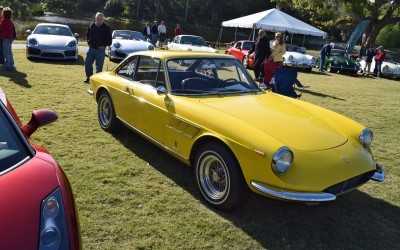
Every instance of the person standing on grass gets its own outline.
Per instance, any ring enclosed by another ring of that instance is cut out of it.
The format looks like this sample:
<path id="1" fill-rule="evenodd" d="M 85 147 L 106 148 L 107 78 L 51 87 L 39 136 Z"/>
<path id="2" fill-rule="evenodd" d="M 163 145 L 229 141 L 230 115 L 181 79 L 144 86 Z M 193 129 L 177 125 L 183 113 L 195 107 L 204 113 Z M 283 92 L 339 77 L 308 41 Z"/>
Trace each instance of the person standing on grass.
<path id="1" fill-rule="evenodd" d="M 93 63 L 96 62 L 96 73 L 102 72 L 104 62 L 105 54 L 105 47 L 112 45 L 112 35 L 110 27 L 104 22 L 104 15 L 98 11 L 95 16 L 95 22 L 90 25 L 86 34 L 87 38 L 87 42 L 89 46 L 86 56 L 85 63 L 85 68 L 86 78 L 84 81 L 85 83 L 89 83 L 89 79 L 93 74 Z"/>
<path id="2" fill-rule="evenodd" d="M 379 45 L 378 50 L 375 56 L 376 65 L 377 73 L 377 77 L 381 78 L 382 76 L 381 67 L 383 62 L 385 61 L 386 57 L 386 52 L 384 51 L 382 46 L 380 46 Z"/>
<path id="3" fill-rule="evenodd" d="M 163 46 L 165 39 L 167 31 L 166 27 L 163 20 L 162 22 L 161 20 L 161 24 L 158 27 L 158 33 L 160 41 L 160 47 Z"/>
<path id="4" fill-rule="evenodd" d="M 253 45 L 252 49 L 248 52 L 248 57 L 251 53 L 255 52 L 254 61 L 254 68 L 255 80 L 259 81 L 259 79 L 264 77 L 264 71 L 262 68 L 262 64 L 264 60 L 269 58 L 271 54 L 271 52 L 269 42 L 266 37 L 266 35 L 265 30 L 260 29 L 258 33 L 259 37 L 258 37 Z"/>
<path id="5" fill-rule="evenodd" d="M 366 52 L 366 57 L 365 62 L 366 62 L 365 66 L 363 70 L 363 75 L 367 75 L 367 77 L 370 73 L 371 66 L 372 60 L 375 55 L 375 50 L 373 46 L 371 45 L 369 49 Z"/>
<path id="6" fill-rule="evenodd" d="M 180 28 L 180 24 L 177 24 L 177 25 L 174 31 L 175 31 L 175 36 L 182 35 L 183 33 L 183 31 L 181 27 Z"/>
<path id="7" fill-rule="evenodd" d="M 151 25 L 151 31 L 152 37 L 151 42 L 155 47 L 156 45 L 156 44 L 158 37 L 158 22 L 156 20 L 153 23 L 152 27 Z"/>
<path id="8" fill-rule="evenodd" d="M 322 72 L 324 71 L 325 65 L 325 60 L 327 56 L 329 59 L 331 52 L 331 48 L 332 50 L 335 46 L 334 42 L 329 44 L 325 44 L 322 48 L 320 52 L 320 66 L 319 71 Z"/>
<path id="9" fill-rule="evenodd" d="M 8 7 L 7 7 L 3 9 L 3 13 L 4 17 L 0 25 L 0 37 L 3 41 L 3 48 L 4 54 L 6 61 L 4 67 L 4 71 L 9 71 L 14 69 L 14 63 L 12 51 L 12 43 L 15 37 L 14 34 L 14 24 L 12 18 L 12 10 Z"/>
<path id="10" fill-rule="evenodd" d="M 5 60 L 3 48 L 3 38 L 2 40 L 0 36 L 0 67 L 3 67 Z M 0 23 L 1 23 L 4 17 L 3 14 L 3 6 L 0 6 Z"/>

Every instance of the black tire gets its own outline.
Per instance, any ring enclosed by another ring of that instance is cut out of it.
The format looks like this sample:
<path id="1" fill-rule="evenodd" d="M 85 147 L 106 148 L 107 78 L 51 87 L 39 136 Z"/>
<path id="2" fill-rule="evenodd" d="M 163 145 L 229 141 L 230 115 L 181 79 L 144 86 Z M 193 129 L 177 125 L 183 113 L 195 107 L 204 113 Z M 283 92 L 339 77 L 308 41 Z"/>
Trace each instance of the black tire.
<path id="1" fill-rule="evenodd" d="M 225 211 L 233 210 L 243 204 L 248 195 L 247 194 L 248 189 L 239 165 L 234 155 L 224 146 L 218 143 L 210 143 L 202 146 L 198 152 L 195 159 L 194 170 L 197 184 L 203 198 L 214 207 L 220 210 Z"/>
<path id="2" fill-rule="evenodd" d="M 116 132 L 120 125 L 120 121 L 116 118 L 115 110 L 113 105 L 112 100 L 108 92 L 104 91 L 103 91 L 99 94 L 98 103 L 98 117 L 99 123 L 102 129 L 110 133 Z"/>
<path id="3" fill-rule="evenodd" d="M 328 69 L 326 70 L 332 73 L 336 73 L 337 71 L 333 69 L 331 63 L 328 63 L 326 67 Z"/>

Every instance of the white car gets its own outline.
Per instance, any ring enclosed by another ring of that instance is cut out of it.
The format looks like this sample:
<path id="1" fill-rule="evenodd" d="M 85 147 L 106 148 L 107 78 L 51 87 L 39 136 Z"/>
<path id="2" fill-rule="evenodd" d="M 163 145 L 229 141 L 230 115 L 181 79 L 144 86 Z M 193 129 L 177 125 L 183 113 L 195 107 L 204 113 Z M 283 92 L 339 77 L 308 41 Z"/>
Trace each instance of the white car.
<path id="1" fill-rule="evenodd" d="M 306 52 L 305 48 L 290 44 L 286 44 L 286 52 L 283 56 L 284 58 L 283 65 L 285 66 L 294 67 L 306 70 L 311 71 L 313 67 L 315 67 L 316 60 L 313 56 L 309 55 L 306 54 Z"/>
<path id="2" fill-rule="evenodd" d="M 400 78 L 400 65 L 394 61 L 392 57 L 388 56 L 386 56 L 386 58 L 384 62 L 382 63 L 381 70 L 383 76 L 386 77 Z M 370 73 L 375 74 L 377 74 L 374 72 L 375 66 L 375 60 L 372 60 L 370 71 Z M 360 68 L 362 74 L 366 64 L 365 60 L 361 60 L 360 63 L 361 65 Z"/>
<path id="3" fill-rule="evenodd" d="M 78 40 L 79 34 L 73 34 L 68 26 L 66 25 L 51 23 L 39 23 L 33 31 L 29 30 L 26 31 L 28 34 L 26 45 L 26 54 L 27 58 L 61 59 L 72 59 L 76 60 L 78 57 Z"/>
<path id="4" fill-rule="evenodd" d="M 208 46 L 204 38 L 199 36 L 189 35 L 178 35 L 166 46 L 166 50 L 177 50 L 190 51 L 211 52 L 218 53 L 218 50 L 215 49 Z"/>
<path id="5" fill-rule="evenodd" d="M 149 42 L 146 39 L 142 33 L 137 31 L 125 30 L 114 30 L 112 34 L 112 45 L 107 47 L 105 52 L 110 60 L 121 60 L 131 53 L 139 51 L 150 50 L 155 50 L 154 46 Z"/>

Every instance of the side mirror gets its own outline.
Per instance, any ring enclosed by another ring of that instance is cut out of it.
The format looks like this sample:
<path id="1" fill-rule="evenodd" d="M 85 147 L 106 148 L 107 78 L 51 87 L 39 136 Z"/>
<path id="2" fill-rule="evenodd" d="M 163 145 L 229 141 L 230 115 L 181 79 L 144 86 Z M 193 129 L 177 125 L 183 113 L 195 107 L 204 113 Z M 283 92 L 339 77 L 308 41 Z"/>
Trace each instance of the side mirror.
<path id="1" fill-rule="evenodd" d="M 30 137 L 38 128 L 44 126 L 53 122 L 57 120 L 58 118 L 57 114 L 54 111 L 46 109 L 42 109 L 44 110 L 36 110 L 32 112 L 32 115 L 30 120 L 27 124 L 22 127 L 22 131 L 24 132 L 26 136 Z"/>
<path id="2" fill-rule="evenodd" d="M 32 32 L 32 31 L 28 29 L 27 31 L 26 29 L 26 32 L 29 36 Z"/>
<path id="3" fill-rule="evenodd" d="M 157 88 L 157 92 L 159 95 L 164 94 L 168 93 L 167 92 L 166 88 L 163 86 L 158 86 Z"/>

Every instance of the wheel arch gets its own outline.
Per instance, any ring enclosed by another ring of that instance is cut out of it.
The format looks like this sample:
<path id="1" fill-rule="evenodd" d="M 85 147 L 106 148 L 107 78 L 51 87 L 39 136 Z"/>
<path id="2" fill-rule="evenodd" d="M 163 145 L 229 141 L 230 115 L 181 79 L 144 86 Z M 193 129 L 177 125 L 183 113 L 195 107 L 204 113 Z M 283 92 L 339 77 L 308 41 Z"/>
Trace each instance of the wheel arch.
<path id="1" fill-rule="evenodd" d="M 104 92 L 107 92 L 110 96 L 110 93 L 107 88 L 103 87 L 101 87 L 97 89 L 95 99 L 97 103 L 99 100 L 100 95 Z"/>

